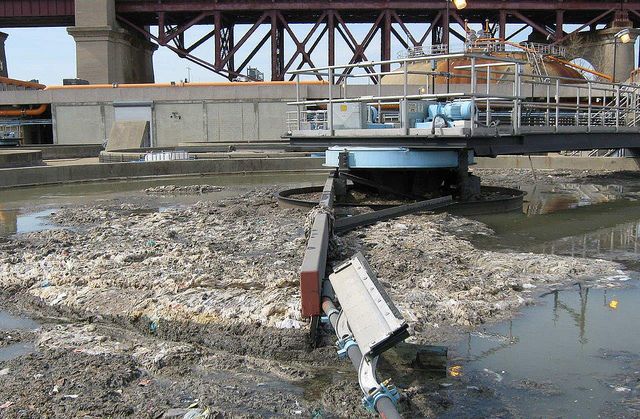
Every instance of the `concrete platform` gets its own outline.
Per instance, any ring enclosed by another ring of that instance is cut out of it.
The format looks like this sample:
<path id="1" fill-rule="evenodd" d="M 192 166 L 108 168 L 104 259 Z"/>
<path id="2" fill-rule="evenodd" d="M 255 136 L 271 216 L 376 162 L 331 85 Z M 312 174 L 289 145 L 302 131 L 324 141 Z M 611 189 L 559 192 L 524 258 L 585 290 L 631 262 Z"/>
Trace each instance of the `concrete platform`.
<path id="1" fill-rule="evenodd" d="M 285 156 L 269 158 L 263 157 L 246 158 L 238 159 L 222 158 L 206 160 L 141 162 L 109 163 L 99 163 L 92 159 L 87 162 L 71 164 L 58 164 L 49 166 L 0 169 L 0 189 L 5 188 L 54 184 L 98 181 L 170 176 L 193 176 L 213 174 L 263 173 L 290 172 L 328 172 L 328 168 L 323 168 L 324 158 L 310 157 L 289 157 Z"/>
<path id="2" fill-rule="evenodd" d="M 97 157 L 103 149 L 102 144 L 81 144 L 71 145 L 44 144 L 40 145 L 24 145 L 20 147 L 20 150 L 38 150 L 42 152 L 42 160 L 65 159 L 73 159 L 91 157 Z"/>
<path id="3" fill-rule="evenodd" d="M 19 148 L 12 148 L 10 149 L 0 149 L 0 168 L 11 168 L 20 167 L 37 166 L 43 164 L 42 152 L 39 150 L 23 150 Z"/>
<path id="4" fill-rule="evenodd" d="M 277 158 L 305 157 L 311 154 L 307 152 L 287 152 L 275 149 L 269 150 L 262 150 L 258 149 L 254 150 L 248 149 L 236 151 L 228 151 L 224 150 L 216 151 L 194 151 L 190 149 L 185 149 L 189 154 L 191 158 L 196 160 L 209 159 L 218 159 L 222 158 L 231 159 Z M 103 163 L 124 162 L 130 162 L 143 160 L 146 153 L 152 151 L 166 151 L 169 149 L 163 148 L 155 148 L 157 149 L 110 151 L 102 151 L 99 156 L 99 161 Z M 175 148 L 175 150 L 180 150 L 180 148 Z"/>

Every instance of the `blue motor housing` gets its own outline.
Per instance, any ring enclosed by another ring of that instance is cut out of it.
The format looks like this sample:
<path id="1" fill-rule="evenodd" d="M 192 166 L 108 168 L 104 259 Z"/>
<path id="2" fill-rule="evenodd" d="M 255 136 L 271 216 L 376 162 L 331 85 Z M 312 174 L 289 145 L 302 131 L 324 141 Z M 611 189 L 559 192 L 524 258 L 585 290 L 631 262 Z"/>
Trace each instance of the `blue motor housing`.
<path id="1" fill-rule="evenodd" d="M 472 111 L 473 103 L 470 101 L 460 101 L 456 102 L 452 102 L 448 103 L 444 106 L 444 115 L 448 118 L 452 120 L 470 120 L 472 116 Z"/>
<path id="2" fill-rule="evenodd" d="M 374 123 L 378 122 L 378 110 L 377 108 L 373 106 L 369 106 L 368 108 L 369 114 L 369 121 L 367 122 Z"/>
<path id="3" fill-rule="evenodd" d="M 473 102 L 471 101 L 454 101 L 456 102 L 440 103 L 436 103 L 429 105 L 428 111 L 430 120 L 432 120 L 437 115 L 441 115 L 451 121 L 470 120 L 472 116 Z"/>

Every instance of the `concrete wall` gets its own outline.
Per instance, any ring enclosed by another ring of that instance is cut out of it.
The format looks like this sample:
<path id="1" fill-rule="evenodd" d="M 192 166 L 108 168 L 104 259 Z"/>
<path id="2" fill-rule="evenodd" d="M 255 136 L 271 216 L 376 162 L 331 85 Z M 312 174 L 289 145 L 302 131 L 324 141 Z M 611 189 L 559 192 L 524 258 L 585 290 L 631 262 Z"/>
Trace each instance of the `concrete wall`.
<path id="1" fill-rule="evenodd" d="M 178 104 L 174 103 L 160 103 L 155 106 L 153 113 L 154 114 L 155 140 L 154 144 L 159 147 L 175 145 L 179 141 L 193 142 L 196 141 L 206 141 L 204 122 L 204 110 L 207 108 L 201 103 Z"/>
<path id="2" fill-rule="evenodd" d="M 62 183 L 138 178 L 153 176 L 176 176 L 231 173 L 283 172 L 287 171 L 304 172 L 312 170 L 327 173 L 327 169 L 322 166 L 324 158 L 298 157 L 289 157 L 275 158 L 257 158 L 221 159 L 181 161 L 170 161 L 139 163 L 102 163 L 88 164 L 0 169 L 0 189 L 21 186 L 27 186 Z"/>
<path id="3" fill-rule="evenodd" d="M 87 104 L 85 105 L 57 105 L 52 108 L 52 113 L 55 120 L 54 131 L 54 140 L 56 144 L 63 144 L 67 145 L 76 144 L 99 144 L 103 142 L 107 136 L 106 124 L 105 117 L 104 104 Z"/>
<path id="4" fill-rule="evenodd" d="M 153 104 L 151 125 L 153 134 L 152 142 L 156 147 L 174 146 L 181 142 L 216 142 L 270 140 L 279 139 L 286 130 L 286 110 L 291 109 L 285 102 L 217 102 L 200 100 L 184 102 L 158 101 Z M 114 109 L 112 103 L 95 103 L 56 104 L 52 109 L 52 114 L 55 121 L 54 134 L 56 144 L 100 144 L 107 138 L 114 121 Z"/>
<path id="5" fill-rule="evenodd" d="M 509 169 L 513 168 L 522 169 L 558 169 L 581 170 L 608 171 L 636 171 L 640 170 L 640 159 L 636 158 L 591 157 L 580 157 L 551 155 L 549 156 L 499 156 L 495 158 L 476 158 L 476 163 L 473 167 L 481 169 Z"/>

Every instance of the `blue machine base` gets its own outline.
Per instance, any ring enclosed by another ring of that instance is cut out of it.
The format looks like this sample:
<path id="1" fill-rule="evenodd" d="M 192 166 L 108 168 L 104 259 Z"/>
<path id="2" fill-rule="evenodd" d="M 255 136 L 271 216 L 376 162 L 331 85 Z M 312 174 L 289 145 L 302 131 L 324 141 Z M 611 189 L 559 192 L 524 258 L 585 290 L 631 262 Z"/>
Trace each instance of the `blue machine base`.
<path id="1" fill-rule="evenodd" d="M 339 167 L 339 154 L 342 152 L 348 152 L 348 167 L 351 169 L 427 169 L 458 168 L 458 150 L 416 150 L 403 147 L 345 147 L 335 146 L 328 149 L 325 154 L 325 167 Z M 474 156 L 472 151 L 469 151 L 469 164 L 474 164 Z"/>

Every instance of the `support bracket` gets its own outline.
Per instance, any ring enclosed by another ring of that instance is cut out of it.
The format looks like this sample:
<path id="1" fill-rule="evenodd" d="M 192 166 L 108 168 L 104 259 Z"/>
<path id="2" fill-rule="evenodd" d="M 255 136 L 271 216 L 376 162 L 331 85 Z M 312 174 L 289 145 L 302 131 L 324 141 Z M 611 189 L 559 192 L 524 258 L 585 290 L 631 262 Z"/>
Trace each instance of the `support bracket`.
<path id="1" fill-rule="evenodd" d="M 376 405 L 381 398 L 388 397 L 395 405 L 399 399 L 399 393 L 396 387 L 388 380 L 380 384 L 377 380 L 375 371 L 377 366 L 378 357 L 371 359 L 363 356 L 358 372 L 359 384 L 362 390 L 365 395 L 362 400 L 363 405 L 370 413 L 377 413 Z"/>

